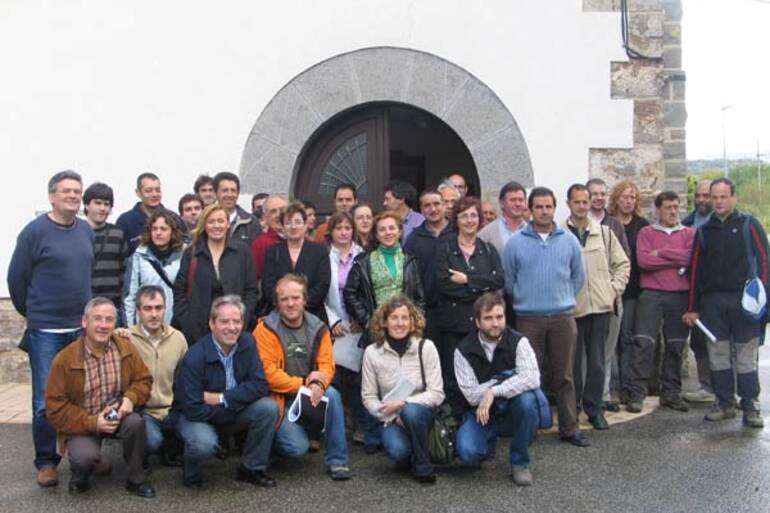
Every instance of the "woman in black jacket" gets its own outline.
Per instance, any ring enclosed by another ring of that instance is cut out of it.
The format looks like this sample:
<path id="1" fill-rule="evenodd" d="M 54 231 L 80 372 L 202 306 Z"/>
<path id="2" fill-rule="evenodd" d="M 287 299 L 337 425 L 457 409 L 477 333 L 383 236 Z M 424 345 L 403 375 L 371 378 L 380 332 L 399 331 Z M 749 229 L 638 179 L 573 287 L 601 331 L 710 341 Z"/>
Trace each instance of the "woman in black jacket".
<path id="1" fill-rule="evenodd" d="M 401 227 L 401 219 L 393 212 L 382 212 L 375 217 L 374 226 L 376 248 L 369 252 L 357 255 L 352 264 L 343 293 L 345 307 L 351 319 L 359 325 L 366 328 L 359 344 L 363 347 L 368 345 L 371 336 L 369 332 L 370 321 L 377 307 L 396 294 L 403 294 L 413 301 L 420 311 L 424 313 L 424 298 L 417 259 L 402 250 L 400 245 Z"/>
<path id="2" fill-rule="evenodd" d="M 446 237 L 440 242 L 436 252 L 436 263 L 438 302 L 438 318 L 437 322 L 440 339 L 436 343 L 439 352 L 445 385 L 454 382 L 454 351 L 458 343 L 471 332 L 476 330 L 473 304 L 485 292 L 500 290 L 504 287 L 504 273 L 500 259 L 496 249 L 477 237 L 482 215 L 480 200 L 471 196 L 465 196 L 458 201 L 452 215 L 452 221 L 457 230 L 457 236 Z M 456 389 L 447 385 L 446 390 Z"/>
<path id="3" fill-rule="evenodd" d="M 302 274 L 307 280 L 307 293 L 306 310 L 326 322 L 325 300 L 331 279 L 331 270 L 326 245 L 307 240 L 307 216 L 303 203 L 292 203 L 281 213 L 281 218 L 285 239 L 269 248 L 266 253 L 261 285 L 263 301 L 271 310 L 274 306 L 274 293 L 277 282 L 288 273 Z"/>
<path id="4" fill-rule="evenodd" d="M 243 331 L 252 332 L 256 319 L 256 307 L 259 294 L 251 251 L 245 246 L 230 239 L 228 215 L 222 206 L 215 204 L 207 207 L 202 213 L 195 230 L 192 245 L 185 250 L 173 287 L 174 301 L 174 312 L 173 323 L 181 329 L 189 345 L 194 344 L 209 332 L 208 322 L 211 305 L 214 299 L 224 295 L 234 294 L 239 296 L 246 307 Z"/>

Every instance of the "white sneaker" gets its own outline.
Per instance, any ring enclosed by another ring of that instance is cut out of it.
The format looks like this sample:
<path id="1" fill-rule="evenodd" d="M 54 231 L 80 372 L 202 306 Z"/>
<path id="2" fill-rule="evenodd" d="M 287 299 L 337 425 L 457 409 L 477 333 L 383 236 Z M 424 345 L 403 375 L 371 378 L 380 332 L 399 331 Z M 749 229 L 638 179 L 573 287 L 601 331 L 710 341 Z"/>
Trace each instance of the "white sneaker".
<path id="1" fill-rule="evenodd" d="M 715 395 L 702 388 L 701 388 L 693 392 L 688 392 L 682 393 L 682 398 L 686 401 L 692 403 L 707 403 L 705 404 L 713 403 L 716 399 Z"/>

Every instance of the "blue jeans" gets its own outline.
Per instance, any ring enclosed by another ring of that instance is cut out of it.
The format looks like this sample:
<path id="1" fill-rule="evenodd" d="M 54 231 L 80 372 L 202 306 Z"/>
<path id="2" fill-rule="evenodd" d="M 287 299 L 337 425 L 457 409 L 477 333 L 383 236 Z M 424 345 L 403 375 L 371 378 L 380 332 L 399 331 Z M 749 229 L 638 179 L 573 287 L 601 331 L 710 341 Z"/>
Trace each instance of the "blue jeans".
<path id="1" fill-rule="evenodd" d="M 64 333 L 50 333 L 31 328 L 28 332 L 28 355 L 31 369 L 32 391 L 32 405 L 33 417 L 32 428 L 35 451 L 34 465 L 39 469 L 46 466 L 57 466 L 61 458 L 57 451 L 57 440 L 55 431 L 46 418 L 45 405 L 45 393 L 47 381 L 54 358 L 58 352 L 80 336 L 82 330 Z"/>
<path id="2" fill-rule="evenodd" d="M 222 429 L 228 433 L 236 434 L 243 431 L 247 431 L 246 439 L 242 450 L 242 463 L 248 470 L 263 471 L 267 468 L 275 431 L 274 427 L 278 419 L 278 408 L 276 403 L 268 398 L 261 398 L 242 410 L 237 414 L 233 423 Z M 181 413 L 176 421 L 176 432 L 184 444 L 184 472 L 187 479 L 200 479 L 200 462 L 213 456 L 219 449 L 219 437 L 216 426 L 205 422 L 197 422 L 189 420 Z"/>
<path id="3" fill-rule="evenodd" d="M 145 424 L 145 433 L 146 437 L 145 446 L 145 452 L 147 456 L 157 453 L 161 449 L 166 435 L 170 428 L 169 418 L 168 416 L 162 421 L 157 420 L 156 418 L 144 412 L 143 417 Z"/>
<path id="4" fill-rule="evenodd" d="M 509 399 L 495 402 L 499 412 L 494 412 L 488 423 L 484 427 L 476 421 L 475 409 L 465 413 L 463 422 L 456 435 L 456 452 L 462 463 L 468 466 L 477 466 L 485 459 L 493 455 L 497 437 L 502 435 L 511 437 L 509 456 L 511 466 L 527 467 L 530 462 L 528 447 L 537 428 L 538 422 L 537 400 L 533 391 L 528 391 Z"/>
<path id="5" fill-rule="evenodd" d="M 419 476 L 432 474 L 433 469 L 428 448 L 428 433 L 434 418 L 433 412 L 429 407 L 407 402 L 398 415 L 405 427 L 390 422 L 382 431 L 382 442 L 386 453 L 396 464 L 404 464 L 412 458 L 412 466 L 414 474 Z"/>
<path id="6" fill-rule="evenodd" d="M 324 460 L 327 467 L 347 465 L 348 461 L 348 455 L 345 434 L 345 426 L 344 411 L 341 397 L 336 388 L 329 386 L 324 394 L 329 400 L 326 412 L 324 435 L 325 443 L 325 451 Z M 276 433 L 275 440 L 276 452 L 280 455 L 295 458 L 300 457 L 307 453 L 309 446 L 309 440 L 308 435 L 304 428 L 296 423 L 290 422 L 284 418 Z"/>

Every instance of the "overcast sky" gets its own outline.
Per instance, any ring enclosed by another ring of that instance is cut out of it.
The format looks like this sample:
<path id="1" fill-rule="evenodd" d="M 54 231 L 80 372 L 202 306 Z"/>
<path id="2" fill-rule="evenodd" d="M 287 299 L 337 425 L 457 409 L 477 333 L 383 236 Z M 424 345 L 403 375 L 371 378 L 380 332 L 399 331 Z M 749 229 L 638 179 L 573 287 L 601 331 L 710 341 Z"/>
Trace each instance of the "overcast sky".
<path id="1" fill-rule="evenodd" d="M 696 159 L 722 156 L 722 106 L 733 106 L 725 114 L 728 158 L 756 154 L 758 138 L 763 157 L 770 161 L 770 0 L 683 0 L 683 63 L 687 76 L 687 159 Z"/>

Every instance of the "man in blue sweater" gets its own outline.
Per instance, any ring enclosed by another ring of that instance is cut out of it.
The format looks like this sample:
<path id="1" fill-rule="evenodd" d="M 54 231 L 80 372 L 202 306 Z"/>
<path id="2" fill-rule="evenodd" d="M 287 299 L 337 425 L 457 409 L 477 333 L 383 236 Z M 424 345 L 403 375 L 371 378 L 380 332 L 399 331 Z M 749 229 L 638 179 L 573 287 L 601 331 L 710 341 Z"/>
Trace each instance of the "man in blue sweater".
<path id="1" fill-rule="evenodd" d="M 502 261 L 505 270 L 506 292 L 513 300 L 517 329 L 529 339 L 536 354 L 539 369 L 543 369 L 544 355 L 548 353 L 551 379 L 550 390 L 556 394 L 560 439 L 579 447 L 587 447 L 589 443 L 579 430 L 576 407 L 576 397 L 573 379 L 573 368 L 578 330 L 572 312 L 576 305 L 576 296 L 585 279 L 580 243 L 572 234 L 563 230 L 553 222 L 556 200 L 552 191 L 543 187 L 537 187 L 532 190 L 528 199 L 528 205 L 533 217 L 531 223 L 511 237 L 505 247 Z"/>
<path id="2" fill-rule="evenodd" d="M 68 170 L 57 173 L 48 182 L 49 200 L 52 206 L 51 212 L 33 219 L 20 233 L 9 267 L 7 280 L 10 296 L 17 311 L 26 318 L 27 328 L 24 341 L 29 355 L 32 378 L 33 437 L 35 449 L 35 465 L 38 470 L 37 481 L 40 486 L 48 487 L 58 485 L 57 467 L 60 460 L 56 445 L 56 433 L 47 420 L 45 410 L 45 388 L 52 362 L 57 353 L 80 335 L 82 311 L 91 297 L 91 278 L 94 259 L 94 234 L 87 222 L 76 217 L 81 205 L 83 192 L 82 179 L 77 173 Z"/>

